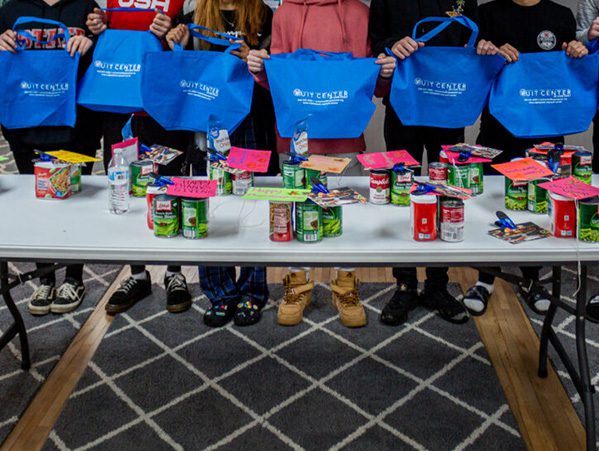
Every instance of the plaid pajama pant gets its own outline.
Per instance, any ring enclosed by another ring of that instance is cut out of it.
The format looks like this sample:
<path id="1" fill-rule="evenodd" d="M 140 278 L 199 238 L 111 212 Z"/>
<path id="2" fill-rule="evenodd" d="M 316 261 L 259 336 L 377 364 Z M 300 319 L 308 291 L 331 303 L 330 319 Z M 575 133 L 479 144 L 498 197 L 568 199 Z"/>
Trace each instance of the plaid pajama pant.
<path id="1" fill-rule="evenodd" d="M 261 307 L 267 303 L 269 294 L 266 277 L 266 267 L 241 267 L 239 279 L 236 278 L 236 272 L 235 267 L 230 266 L 226 267 L 218 266 L 199 266 L 200 285 L 204 294 L 205 294 L 213 305 L 241 300 L 242 297 L 249 297 L 253 303 Z"/>

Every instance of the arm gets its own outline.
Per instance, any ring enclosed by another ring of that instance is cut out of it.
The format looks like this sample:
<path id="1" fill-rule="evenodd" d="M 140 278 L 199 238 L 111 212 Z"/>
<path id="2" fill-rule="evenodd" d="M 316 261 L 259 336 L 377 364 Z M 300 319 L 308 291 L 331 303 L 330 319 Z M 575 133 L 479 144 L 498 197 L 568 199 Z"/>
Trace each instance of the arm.
<path id="1" fill-rule="evenodd" d="M 599 24 L 596 20 L 599 15 L 599 9 L 594 0 L 581 0 L 578 5 L 576 38 L 580 41 L 586 44 L 591 40 L 599 37 Z"/>

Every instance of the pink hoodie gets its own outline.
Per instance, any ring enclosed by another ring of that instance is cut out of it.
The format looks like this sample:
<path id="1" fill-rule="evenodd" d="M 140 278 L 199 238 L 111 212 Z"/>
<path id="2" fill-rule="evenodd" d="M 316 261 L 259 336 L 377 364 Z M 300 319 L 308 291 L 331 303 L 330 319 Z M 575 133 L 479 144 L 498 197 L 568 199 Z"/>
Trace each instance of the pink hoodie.
<path id="1" fill-rule="evenodd" d="M 370 57 L 371 52 L 368 34 L 369 8 L 359 0 L 285 0 L 274 15 L 271 48 L 271 54 L 291 53 L 300 48 L 305 48 L 331 52 L 351 52 L 354 57 Z M 311 139 L 309 143 L 310 154 L 354 153 L 365 150 L 364 136 L 353 139 Z M 390 80 L 380 78 L 377 84 L 376 97 L 382 97 L 389 92 Z M 288 153 L 290 141 L 277 135 L 277 149 L 279 153 Z M 256 81 L 263 86 L 269 88 L 265 72 L 255 75 Z"/>

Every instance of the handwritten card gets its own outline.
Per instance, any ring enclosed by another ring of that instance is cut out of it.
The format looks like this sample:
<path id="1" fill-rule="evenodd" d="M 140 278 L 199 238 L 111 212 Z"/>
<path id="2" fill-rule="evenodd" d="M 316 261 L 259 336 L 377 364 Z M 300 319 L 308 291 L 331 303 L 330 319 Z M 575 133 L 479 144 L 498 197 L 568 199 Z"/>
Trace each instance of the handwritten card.
<path id="1" fill-rule="evenodd" d="M 528 181 L 554 175 L 554 173 L 543 164 L 531 158 L 524 158 L 524 159 L 498 164 L 492 165 L 492 167 L 505 176 L 512 180 L 519 181 Z"/>
<path id="2" fill-rule="evenodd" d="M 352 160 L 349 158 L 343 158 L 331 157 L 319 155 L 311 155 L 307 161 L 303 161 L 299 166 L 306 169 L 320 170 L 319 171 L 327 173 L 334 173 L 338 174 L 342 173 Z"/>
<path id="3" fill-rule="evenodd" d="M 100 159 L 77 153 L 64 150 L 59 150 L 57 151 L 43 152 L 54 157 L 57 159 L 68 163 L 75 164 L 91 163 L 95 162 L 100 161 Z"/>
<path id="4" fill-rule="evenodd" d="M 265 187 L 251 187 L 243 198 L 243 199 L 254 200 L 264 200 L 286 202 L 303 202 L 307 200 L 310 190 L 304 189 L 289 189 Z"/>
<path id="5" fill-rule="evenodd" d="M 193 198 L 207 198 L 216 196 L 217 184 L 217 180 L 204 180 L 176 177 L 172 177 L 171 180 L 173 184 L 167 186 L 167 194 L 173 196 Z"/>
<path id="6" fill-rule="evenodd" d="M 359 203 L 363 204 L 367 203 L 367 199 L 354 190 L 348 187 L 342 187 L 344 188 L 333 189 L 328 193 L 310 193 L 308 197 L 315 203 L 324 208 L 328 208 Z"/>
<path id="7" fill-rule="evenodd" d="M 573 177 L 560 179 L 539 184 L 539 186 L 555 194 L 576 200 L 580 200 L 599 195 L 599 188 L 585 183 Z"/>
<path id="8" fill-rule="evenodd" d="M 112 153 L 113 157 L 116 149 L 121 149 L 123 157 L 129 165 L 139 159 L 139 142 L 138 138 L 131 138 L 119 143 L 117 143 L 112 145 Z"/>
<path id="9" fill-rule="evenodd" d="M 367 170 L 386 169 L 390 169 L 396 164 L 404 163 L 407 166 L 418 166 L 421 164 L 416 160 L 405 150 L 399 150 L 401 151 L 396 151 L 372 153 L 358 154 L 357 157 L 360 162 Z"/>
<path id="10" fill-rule="evenodd" d="M 272 152 L 267 150 L 259 150 L 245 149 L 232 146 L 228 156 L 227 163 L 229 167 L 246 171 L 253 172 L 266 173 L 268 170 L 270 158 Z"/>
<path id="11" fill-rule="evenodd" d="M 492 162 L 492 159 L 479 157 L 472 155 L 468 159 L 463 161 L 459 161 L 460 153 L 451 151 L 445 151 L 450 164 L 460 165 L 464 164 L 481 163 L 488 163 Z"/>

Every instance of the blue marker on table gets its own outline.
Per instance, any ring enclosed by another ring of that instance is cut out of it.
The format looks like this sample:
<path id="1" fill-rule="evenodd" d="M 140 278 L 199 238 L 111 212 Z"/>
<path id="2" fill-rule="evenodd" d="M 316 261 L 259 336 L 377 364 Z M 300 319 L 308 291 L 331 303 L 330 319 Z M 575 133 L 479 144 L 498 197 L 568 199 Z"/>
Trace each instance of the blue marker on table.
<path id="1" fill-rule="evenodd" d="M 312 177 L 311 181 L 312 183 L 312 192 L 315 193 L 319 193 L 326 194 L 330 193 L 330 192 L 326 186 L 321 183 L 317 177 Z"/>
<path id="2" fill-rule="evenodd" d="M 502 211 L 497 211 L 496 214 L 498 219 L 495 223 L 495 225 L 501 228 L 508 228 L 513 230 L 517 228 L 516 224 L 513 221 L 507 214 Z"/>

